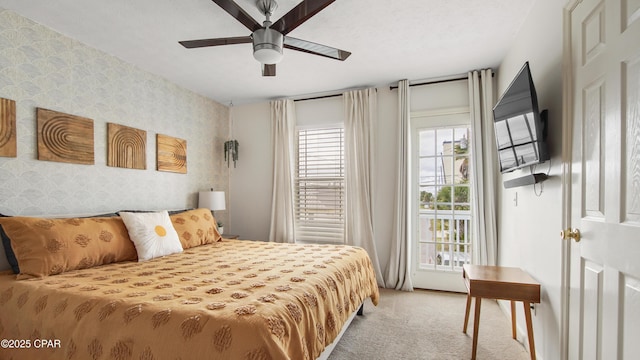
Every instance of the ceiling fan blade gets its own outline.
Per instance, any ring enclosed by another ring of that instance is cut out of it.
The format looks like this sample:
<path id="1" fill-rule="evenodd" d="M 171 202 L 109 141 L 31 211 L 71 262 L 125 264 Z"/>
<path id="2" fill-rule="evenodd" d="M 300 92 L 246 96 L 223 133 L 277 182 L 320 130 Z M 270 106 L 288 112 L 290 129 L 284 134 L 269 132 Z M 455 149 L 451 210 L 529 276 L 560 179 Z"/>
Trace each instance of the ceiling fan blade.
<path id="1" fill-rule="evenodd" d="M 284 47 L 290 49 L 326 57 L 342 61 L 346 60 L 351 54 L 351 52 L 315 43 L 308 41 L 290 37 L 285 36 L 284 41 Z"/>
<path id="2" fill-rule="evenodd" d="M 247 43 L 251 43 L 253 39 L 249 36 L 242 37 L 236 37 L 218 38 L 206 39 L 183 41 L 179 41 L 180 44 L 189 49 L 194 48 L 208 47 L 212 46 L 227 45 Z"/>
<path id="3" fill-rule="evenodd" d="M 336 0 L 304 0 L 282 17 L 270 26 L 274 29 L 285 35 L 306 21 L 314 15 L 335 1 Z"/>
<path id="4" fill-rule="evenodd" d="M 262 28 L 262 25 L 256 21 L 239 6 L 232 0 L 211 0 L 215 3 L 253 32 L 258 29 Z"/>
<path id="5" fill-rule="evenodd" d="M 276 64 L 262 64 L 262 75 L 265 76 L 276 76 Z"/>

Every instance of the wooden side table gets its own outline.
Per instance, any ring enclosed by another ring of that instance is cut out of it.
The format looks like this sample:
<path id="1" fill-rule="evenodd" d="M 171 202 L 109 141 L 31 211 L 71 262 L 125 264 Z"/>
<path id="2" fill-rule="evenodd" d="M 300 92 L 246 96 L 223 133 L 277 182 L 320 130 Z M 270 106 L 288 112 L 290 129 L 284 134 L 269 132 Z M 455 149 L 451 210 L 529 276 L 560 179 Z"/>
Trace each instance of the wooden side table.
<path id="1" fill-rule="evenodd" d="M 463 333 L 466 333 L 472 297 L 475 297 L 474 330 L 473 337 L 472 360 L 476 360 L 476 355 L 480 314 L 481 298 L 510 300 L 511 304 L 512 326 L 512 336 L 516 340 L 516 328 L 515 301 L 522 301 L 526 320 L 531 359 L 536 360 L 534 338 L 530 308 L 532 303 L 540 303 L 540 284 L 519 268 L 494 266 L 485 266 L 464 264 L 463 269 L 463 276 L 468 293 L 467 298 Z"/>

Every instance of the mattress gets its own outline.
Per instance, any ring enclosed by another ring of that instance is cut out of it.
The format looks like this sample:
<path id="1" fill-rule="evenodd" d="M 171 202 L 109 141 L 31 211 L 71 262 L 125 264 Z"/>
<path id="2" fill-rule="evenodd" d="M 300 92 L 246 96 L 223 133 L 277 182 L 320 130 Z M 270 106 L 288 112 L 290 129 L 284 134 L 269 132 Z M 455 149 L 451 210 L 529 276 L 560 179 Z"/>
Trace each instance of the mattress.
<path id="1" fill-rule="evenodd" d="M 16 280 L 16 275 L 5 272 L 0 277 L 0 359 L 315 359 L 336 337 L 349 316 L 368 297 L 377 305 L 379 295 L 374 272 L 369 257 L 363 249 L 344 245 L 286 244 L 226 239 L 220 242 L 190 248 L 181 253 L 141 262 L 121 262 L 39 278 Z"/>

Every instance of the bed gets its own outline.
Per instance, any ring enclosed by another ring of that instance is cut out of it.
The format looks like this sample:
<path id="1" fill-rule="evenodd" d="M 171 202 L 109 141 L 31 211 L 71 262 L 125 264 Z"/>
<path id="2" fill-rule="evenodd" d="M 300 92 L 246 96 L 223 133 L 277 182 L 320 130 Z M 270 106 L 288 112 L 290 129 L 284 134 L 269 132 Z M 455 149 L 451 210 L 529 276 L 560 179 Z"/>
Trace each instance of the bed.
<path id="1" fill-rule="evenodd" d="M 101 260 L 73 260 L 73 254 L 63 256 L 71 266 L 45 264 L 47 274 L 28 274 L 22 268 L 25 248 L 14 245 L 22 274 L 7 270 L 0 274 L 0 355 L 0 359 L 315 359 L 338 337 L 344 326 L 367 297 L 377 305 L 379 294 L 370 259 L 364 249 L 344 245 L 284 244 L 255 241 L 222 239 L 208 224 L 215 224 L 215 219 L 207 219 L 205 230 L 216 241 L 211 241 L 199 231 L 201 241 L 185 240 L 176 220 L 186 213 L 171 216 L 183 243 L 184 251 L 143 261 L 121 259 L 131 257 L 130 248 L 110 253 Z M 108 242 L 128 246 L 118 216 L 86 219 L 65 219 L 70 222 L 88 223 L 97 235 L 104 236 L 104 226 L 120 231 L 119 237 L 111 237 Z M 43 235 L 41 243 L 59 252 L 77 246 L 85 250 L 95 242 L 103 246 L 105 241 L 81 241 L 85 246 L 58 239 L 63 245 L 52 246 Z M 201 209 L 197 209 L 200 220 L 209 216 Z M 0 219 L 0 227 L 8 228 L 7 218 Z"/>

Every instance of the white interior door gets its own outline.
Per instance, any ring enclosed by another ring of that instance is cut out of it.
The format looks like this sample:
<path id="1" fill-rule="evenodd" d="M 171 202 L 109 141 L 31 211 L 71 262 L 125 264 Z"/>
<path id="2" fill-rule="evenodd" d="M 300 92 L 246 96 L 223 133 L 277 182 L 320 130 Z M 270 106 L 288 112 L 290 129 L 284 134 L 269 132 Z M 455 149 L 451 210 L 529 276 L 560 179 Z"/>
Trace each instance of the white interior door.
<path id="1" fill-rule="evenodd" d="M 569 336 L 568 349 L 569 359 L 638 359 L 640 352 L 640 0 L 585 0 L 572 2 L 565 20 L 571 24 L 564 29 L 570 30 L 571 72 L 571 97 L 569 101 L 573 128 L 571 171 L 571 226 L 581 231 L 581 242 L 572 241 L 570 248 Z"/>

